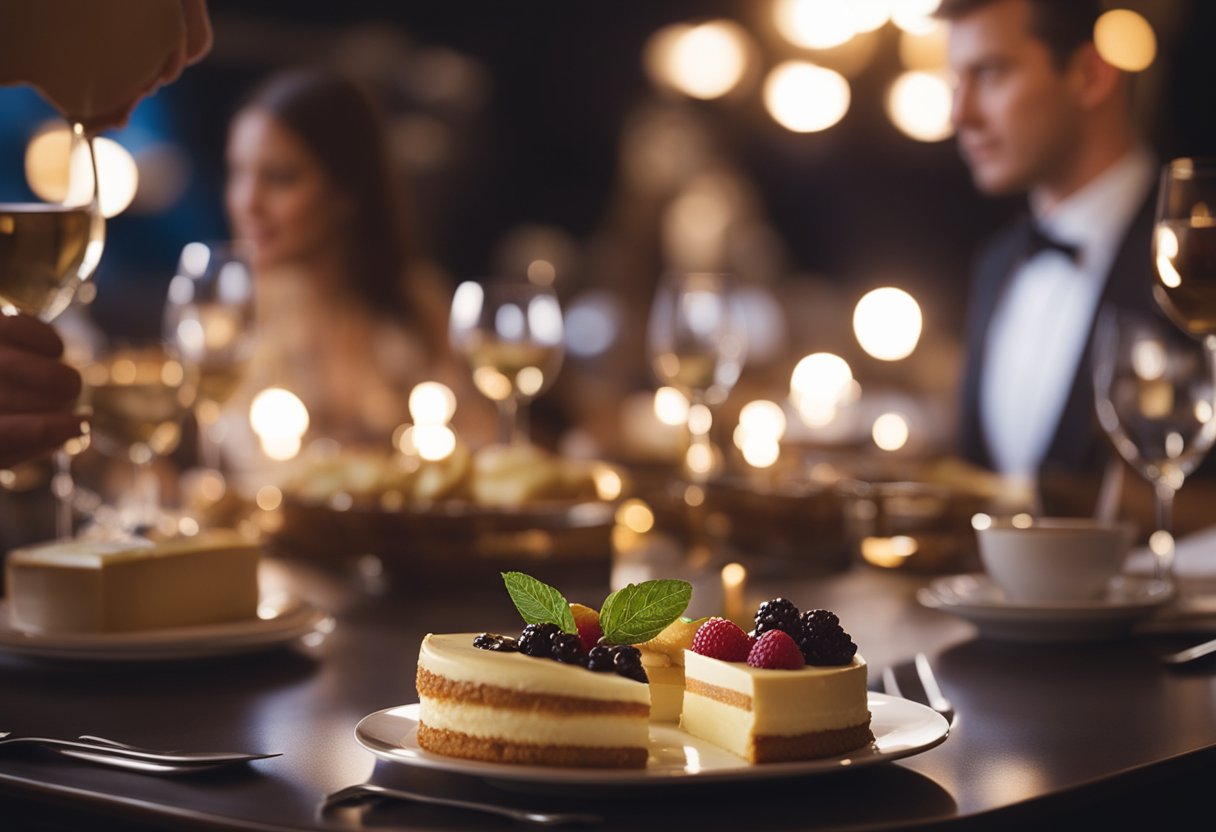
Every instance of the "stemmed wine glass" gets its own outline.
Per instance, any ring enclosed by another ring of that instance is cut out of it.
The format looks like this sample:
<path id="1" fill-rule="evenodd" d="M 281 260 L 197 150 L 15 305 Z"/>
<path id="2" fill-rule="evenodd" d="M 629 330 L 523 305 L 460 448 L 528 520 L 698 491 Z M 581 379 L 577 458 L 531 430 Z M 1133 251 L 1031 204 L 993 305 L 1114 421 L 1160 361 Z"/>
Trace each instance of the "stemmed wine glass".
<path id="1" fill-rule="evenodd" d="M 734 305 L 735 279 L 731 274 L 672 271 L 663 276 L 654 296 L 647 329 L 647 348 L 653 372 L 659 381 L 682 392 L 690 403 L 688 423 L 690 442 L 685 463 L 693 485 L 704 485 L 713 469 L 715 454 L 710 434 L 713 418 L 712 408 L 722 403 L 740 376 L 745 355 L 745 334 Z"/>
<path id="2" fill-rule="evenodd" d="M 1160 315 L 1107 307 L 1100 312 L 1094 338 L 1094 391 L 1098 419 L 1119 453 L 1154 488 L 1158 525 L 1148 545 L 1155 557 L 1154 577 L 1168 579 L 1172 576 L 1174 548 L 1172 518 L 1174 495 L 1208 452 L 1216 438 L 1216 366 L 1212 350 L 1179 331 Z"/>
<path id="3" fill-rule="evenodd" d="M 1161 175 L 1153 243 L 1157 280 L 1154 285 L 1154 295 L 1159 305 L 1176 324 L 1192 336 L 1211 339 L 1216 335 L 1216 159 L 1179 158 L 1166 165 Z"/>
<path id="4" fill-rule="evenodd" d="M 159 482 L 154 467 L 155 460 L 172 452 L 180 442 L 182 423 L 193 404 L 197 387 L 194 367 L 181 360 L 173 343 L 154 339 L 146 342 L 117 340 L 103 348 L 82 371 L 86 400 L 92 411 L 92 436 L 95 447 L 105 455 L 132 463 L 133 476 L 130 507 L 120 507 L 117 533 L 139 533 L 162 526 L 167 514 L 161 506 Z"/>
<path id="5" fill-rule="evenodd" d="M 0 203 L 0 315 L 28 314 L 50 323 L 63 313 L 94 273 L 104 248 L 105 228 L 93 142 L 80 123 L 72 123 L 69 128 L 54 128 L 35 137 L 27 158 L 27 178 L 43 202 Z M 55 452 L 52 488 L 56 501 L 56 536 L 67 539 L 73 535 L 72 504 L 74 489 L 71 472 L 71 458 L 88 444 L 87 435 L 71 441 Z"/>
<path id="6" fill-rule="evenodd" d="M 551 385 L 559 372 L 564 356 L 564 328 L 560 303 L 552 288 L 521 280 L 499 280 L 485 283 L 467 281 L 458 286 L 453 298 L 450 319 L 450 338 L 454 348 L 465 357 L 472 369 L 473 382 L 480 392 L 497 404 L 500 416 L 500 440 L 503 444 L 529 442 L 528 404 Z"/>
<path id="7" fill-rule="evenodd" d="M 212 500 L 220 499 L 225 491 L 218 432 L 222 406 L 230 399 L 243 379 L 254 350 L 256 339 L 253 280 L 247 259 L 236 244 L 225 242 L 191 242 L 183 248 L 174 277 L 169 285 L 163 319 L 163 335 L 197 378 L 197 393 L 193 410 L 198 431 L 199 485 L 203 496 Z"/>

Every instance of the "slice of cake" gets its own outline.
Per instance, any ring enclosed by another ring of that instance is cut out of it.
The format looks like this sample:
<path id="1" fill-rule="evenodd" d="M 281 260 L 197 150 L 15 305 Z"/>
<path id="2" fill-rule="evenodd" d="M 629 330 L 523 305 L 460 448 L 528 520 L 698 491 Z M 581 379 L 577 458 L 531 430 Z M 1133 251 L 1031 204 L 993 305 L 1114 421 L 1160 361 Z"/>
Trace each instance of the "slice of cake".
<path id="1" fill-rule="evenodd" d="M 418 745 L 427 751 L 461 758 L 504 763 L 573 767 L 644 768 L 649 755 L 650 688 L 637 644 L 655 638 L 686 608 L 692 587 L 684 581 L 649 581 L 613 592 L 598 611 L 580 604 L 570 604 L 556 589 L 514 571 L 503 575 L 510 596 L 527 623 L 518 638 L 491 633 L 427 634 L 419 653 L 416 680 L 419 702 Z"/>
<path id="2" fill-rule="evenodd" d="M 218 531 L 159 543 L 143 540 L 114 542 L 86 540 L 56 541 L 13 550 L 6 561 L 6 583 L 13 627 L 47 634 L 139 631 L 203 625 L 256 618 L 259 592 L 257 575 L 260 547 L 234 532 Z"/>
<path id="3" fill-rule="evenodd" d="M 762 605 L 757 615 L 757 639 L 725 619 L 712 619 L 698 630 L 692 649 L 685 653 L 685 685 L 681 726 L 685 731 L 755 763 L 812 759 L 835 756 L 865 745 L 873 740 L 867 701 L 867 665 L 833 613 L 818 609 L 799 615 L 796 607 L 781 598 Z"/>
<path id="4" fill-rule="evenodd" d="M 679 618 L 652 639 L 639 645 L 642 665 L 647 675 L 651 693 L 651 721 L 678 723 L 681 714 L 685 684 L 685 650 L 691 647 L 694 635 L 707 618 L 693 620 Z"/>
<path id="5" fill-rule="evenodd" d="M 475 633 L 428 635 L 421 645 L 416 682 L 420 701 L 418 744 L 428 751 L 467 759 L 535 765 L 620 768 L 645 766 L 648 754 L 649 691 L 646 685 L 613 673 L 594 673 L 581 666 L 509 652 L 474 647 Z"/>

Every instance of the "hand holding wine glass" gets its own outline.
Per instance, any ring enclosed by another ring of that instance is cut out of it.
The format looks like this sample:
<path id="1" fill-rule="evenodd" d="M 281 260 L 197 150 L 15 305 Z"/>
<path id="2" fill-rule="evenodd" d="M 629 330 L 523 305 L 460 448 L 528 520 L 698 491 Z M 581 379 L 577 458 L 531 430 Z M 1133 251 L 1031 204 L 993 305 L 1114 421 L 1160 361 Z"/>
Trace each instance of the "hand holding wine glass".
<path id="1" fill-rule="evenodd" d="M 559 372 L 564 356 L 564 330 L 560 305 L 553 288 L 522 281 L 501 280 L 484 284 L 469 281 L 458 286 L 451 307 L 450 336 L 454 348 L 463 355 L 471 366 L 474 384 L 482 394 L 496 403 L 500 414 L 500 440 L 503 444 L 529 442 L 528 404 L 551 385 Z"/>
<path id="2" fill-rule="evenodd" d="M 1180 332 L 1157 314 L 1107 308 L 1100 313 L 1094 339 L 1094 388 L 1098 419 L 1120 455 L 1154 487 L 1157 511 L 1157 527 L 1148 544 L 1155 557 L 1155 578 L 1171 578 L 1174 552 L 1172 510 L 1175 494 L 1203 459 L 1216 439 L 1216 360 L 1211 350 Z"/>

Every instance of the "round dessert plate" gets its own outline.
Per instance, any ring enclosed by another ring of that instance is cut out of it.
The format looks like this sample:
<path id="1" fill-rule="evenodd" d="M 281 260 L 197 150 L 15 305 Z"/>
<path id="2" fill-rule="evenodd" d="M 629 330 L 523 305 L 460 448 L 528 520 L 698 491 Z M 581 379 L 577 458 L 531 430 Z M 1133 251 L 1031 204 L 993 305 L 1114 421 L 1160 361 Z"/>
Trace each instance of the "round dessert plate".
<path id="1" fill-rule="evenodd" d="M 296 598 L 281 597 L 260 602 L 258 619 L 203 626 L 119 633 L 50 634 L 23 631 L 12 626 L 8 601 L 0 601 L 0 652 L 47 659 L 106 661 L 147 661 L 201 658 L 253 652 L 285 644 L 303 636 L 328 633 L 333 628 L 333 620 L 327 613 Z"/>
<path id="2" fill-rule="evenodd" d="M 648 786 L 684 782 L 761 779 L 826 773 L 904 758 L 935 747 L 947 738 L 950 726 L 942 716 L 931 709 L 908 700 L 871 692 L 868 701 L 875 740 L 871 744 L 837 757 L 785 763 L 752 764 L 704 740 L 691 736 L 674 725 L 654 723 L 650 725 L 650 752 L 646 769 L 587 769 L 516 765 L 465 760 L 426 752 L 417 745 L 418 704 L 400 706 L 372 713 L 358 723 L 354 734 L 361 745 L 382 759 L 407 765 L 496 780 L 535 784 Z"/>
<path id="3" fill-rule="evenodd" d="M 1109 639 L 1128 635 L 1135 624 L 1151 615 L 1174 597 L 1174 591 L 1171 582 L 1141 576 L 1122 575 L 1112 581 L 1105 597 L 1090 601 L 1017 602 L 1006 599 L 1001 590 L 983 572 L 938 578 L 918 592 L 918 601 L 924 606 L 956 615 L 975 624 L 983 636 L 1001 640 L 1062 643 Z"/>

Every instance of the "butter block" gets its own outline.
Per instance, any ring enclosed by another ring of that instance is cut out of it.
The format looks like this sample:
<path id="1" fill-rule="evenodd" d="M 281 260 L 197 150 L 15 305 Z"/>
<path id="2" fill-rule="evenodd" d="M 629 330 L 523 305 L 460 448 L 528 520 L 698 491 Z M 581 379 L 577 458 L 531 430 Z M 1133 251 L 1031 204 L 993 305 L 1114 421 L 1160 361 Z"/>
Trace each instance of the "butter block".
<path id="1" fill-rule="evenodd" d="M 124 632 L 204 625 L 257 617 L 259 547 L 234 532 L 217 531 L 164 542 L 56 541 L 13 550 L 6 561 L 7 591 L 13 627 L 27 631 L 46 633 Z"/>

